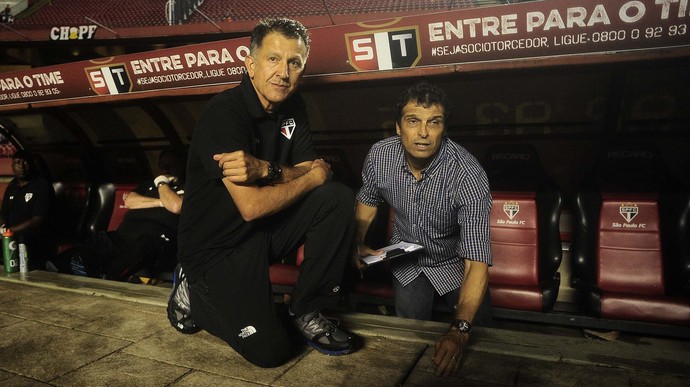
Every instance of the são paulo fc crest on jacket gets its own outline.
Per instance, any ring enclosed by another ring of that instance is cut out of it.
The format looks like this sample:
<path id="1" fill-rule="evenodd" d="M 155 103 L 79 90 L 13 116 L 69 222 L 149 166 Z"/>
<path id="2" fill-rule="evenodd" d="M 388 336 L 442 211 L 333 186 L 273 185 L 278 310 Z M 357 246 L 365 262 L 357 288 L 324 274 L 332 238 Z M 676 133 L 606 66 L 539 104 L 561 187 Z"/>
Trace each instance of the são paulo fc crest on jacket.
<path id="1" fill-rule="evenodd" d="M 290 118 L 283 120 L 281 123 L 281 131 L 280 129 L 281 134 L 289 140 L 292 136 L 296 127 L 296 124 L 294 118 Z"/>

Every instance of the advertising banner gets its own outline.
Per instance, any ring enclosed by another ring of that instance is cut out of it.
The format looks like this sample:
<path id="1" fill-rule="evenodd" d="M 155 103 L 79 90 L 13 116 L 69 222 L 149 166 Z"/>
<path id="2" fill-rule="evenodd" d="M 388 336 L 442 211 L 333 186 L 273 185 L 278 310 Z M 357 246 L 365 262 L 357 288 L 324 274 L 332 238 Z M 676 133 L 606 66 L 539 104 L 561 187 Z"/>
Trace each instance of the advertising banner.
<path id="1" fill-rule="evenodd" d="M 466 9 L 372 22 L 310 28 L 312 44 L 306 77 L 318 77 L 362 73 L 383 73 L 393 71 L 540 58 L 575 57 L 637 51 L 648 51 L 657 57 L 680 48 L 690 48 L 690 12 L 687 0 L 651 0 L 617 1 L 575 0 L 530 2 L 501 6 Z M 186 89 L 238 83 L 244 70 L 244 59 L 249 53 L 249 38 L 234 39 L 38 68 L 0 74 L 0 109 L 12 109 L 11 105 L 22 105 L 61 100 L 90 103 L 94 99 L 140 98 L 153 91 L 158 96 L 168 91 L 178 95 Z"/>

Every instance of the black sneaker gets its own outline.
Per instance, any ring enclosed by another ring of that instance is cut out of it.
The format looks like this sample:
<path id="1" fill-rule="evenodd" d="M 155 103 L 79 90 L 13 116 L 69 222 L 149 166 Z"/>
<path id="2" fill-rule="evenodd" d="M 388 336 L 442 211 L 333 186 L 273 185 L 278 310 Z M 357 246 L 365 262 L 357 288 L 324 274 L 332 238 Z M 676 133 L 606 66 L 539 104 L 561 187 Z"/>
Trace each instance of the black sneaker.
<path id="1" fill-rule="evenodd" d="M 191 315 L 191 308 L 189 298 L 188 284 L 186 279 L 186 275 L 182 272 L 182 267 L 178 264 L 175 270 L 173 280 L 174 286 L 168 303 L 167 310 L 168 318 L 172 326 L 177 330 L 185 334 L 193 334 L 199 332 L 200 328 L 195 325 Z"/>
<path id="2" fill-rule="evenodd" d="M 70 266 L 72 273 L 72 274 L 80 276 L 87 276 L 87 272 L 81 256 L 75 256 L 70 259 Z"/>
<path id="3" fill-rule="evenodd" d="M 326 318 L 320 312 L 316 311 L 292 319 L 293 324 L 301 334 L 307 342 L 311 346 L 318 351 L 327 355 L 335 356 L 348 354 L 355 350 L 355 336 L 338 328 L 333 322 Z"/>

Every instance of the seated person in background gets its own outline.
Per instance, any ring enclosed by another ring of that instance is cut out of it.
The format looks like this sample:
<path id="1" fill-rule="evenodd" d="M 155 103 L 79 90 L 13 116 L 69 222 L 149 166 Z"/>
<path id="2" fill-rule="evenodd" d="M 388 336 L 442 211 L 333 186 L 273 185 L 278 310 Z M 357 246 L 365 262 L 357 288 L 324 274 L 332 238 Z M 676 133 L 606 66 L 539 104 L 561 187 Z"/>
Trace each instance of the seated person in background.
<path id="1" fill-rule="evenodd" d="M 446 376 L 458 372 L 464 347 L 468 341 L 470 328 L 476 317 L 487 320 L 488 300 L 484 300 L 488 282 L 488 266 L 492 264 L 491 248 L 489 234 L 489 216 L 492 203 L 487 176 L 477 160 L 465 149 L 445 136 L 449 112 L 449 104 L 443 90 L 427 82 L 418 82 L 403 93 L 396 107 L 396 136 L 381 141 L 373 145 L 364 163 L 362 175 L 363 185 L 358 194 L 355 215 L 357 226 L 355 241 L 357 245 L 354 255 L 354 262 L 359 269 L 365 268 L 360 258 L 372 254 L 380 254 L 364 244 L 365 236 L 377 212 L 377 207 L 385 200 L 394 209 L 394 229 L 390 243 L 411 242 L 425 246 L 424 252 L 390 261 L 392 271 L 396 313 L 399 317 L 427 320 L 431 320 L 434 300 L 440 298 L 447 304 L 455 319 L 446 333 L 437 340 L 434 359 L 437 374 Z"/>
<path id="2" fill-rule="evenodd" d="M 8 3 L 5 8 L 1 14 L 0 15 L 0 22 L 5 23 L 10 23 L 14 21 L 14 17 L 11 11 L 10 5 Z"/>
<path id="3" fill-rule="evenodd" d="M 12 169 L 15 177 L 9 184 L 5 192 L 0 213 L 0 223 L 3 229 L 10 229 L 18 243 L 26 244 L 30 270 L 41 269 L 46 269 L 46 262 L 54 258 L 57 248 L 56 239 L 51 235 L 50 224 L 50 219 L 55 199 L 55 193 L 50 182 L 38 174 L 35 166 L 33 156 L 25 150 L 19 150 L 12 156 Z"/>
<path id="4" fill-rule="evenodd" d="M 177 228 L 184 191 L 184 157 L 170 150 L 163 150 L 159 157 L 159 167 L 161 174 L 154 179 L 143 182 L 125 197 L 124 202 L 128 210 L 121 223 L 115 231 L 99 232 L 83 243 L 60 254 L 58 267 L 61 272 L 117 280 L 126 280 L 134 273 L 143 268 L 160 267 L 168 263 L 172 271 L 176 263 L 177 245 Z"/>

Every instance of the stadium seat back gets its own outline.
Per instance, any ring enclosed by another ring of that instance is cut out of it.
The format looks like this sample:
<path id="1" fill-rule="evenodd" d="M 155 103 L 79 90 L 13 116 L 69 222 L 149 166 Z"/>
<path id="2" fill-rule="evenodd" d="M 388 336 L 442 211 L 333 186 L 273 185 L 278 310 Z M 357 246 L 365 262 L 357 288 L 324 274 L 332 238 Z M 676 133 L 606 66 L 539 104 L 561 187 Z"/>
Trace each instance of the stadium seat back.
<path id="1" fill-rule="evenodd" d="M 124 201 L 124 196 L 138 185 L 130 183 L 100 183 L 97 188 L 89 218 L 88 225 L 88 232 L 92 235 L 97 232 L 102 231 L 114 231 L 122 221 L 127 211 Z"/>
<path id="2" fill-rule="evenodd" d="M 623 293 L 661 295 L 665 294 L 663 255 L 661 241 L 658 203 L 655 197 L 643 197 L 605 195 L 601 211 L 598 236 L 598 276 L 597 285 L 601 290 Z"/>
<path id="3" fill-rule="evenodd" d="M 496 284 L 519 285 L 530 285 L 537 286 L 539 282 L 537 215 L 535 197 L 534 193 L 514 192 L 492 192 L 494 202 L 491 212 L 491 236 L 493 260 L 494 265 L 491 269 L 490 283 Z"/>
<path id="4" fill-rule="evenodd" d="M 493 265 L 489 270 L 489 288 L 492 306 L 500 308 L 546 312 L 552 309 L 557 299 L 560 283 L 560 275 L 558 271 L 562 257 L 559 223 L 562 204 L 562 194 L 555 182 L 547 175 L 533 146 L 525 144 L 495 145 L 489 149 L 485 163 L 493 200 L 490 221 Z"/>
<path id="5" fill-rule="evenodd" d="M 589 314 L 604 318 L 690 326 L 690 251 L 688 247 L 690 212 L 690 191 L 670 175 L 663 164 L 659 150 L 651 144 L 620 143 L 610 145 L 603 150 L 595 166 L 576 191 L 575 200 L 576 230 L 571 248 L 574 285 L 580 293 L 584 308 Z"/>

